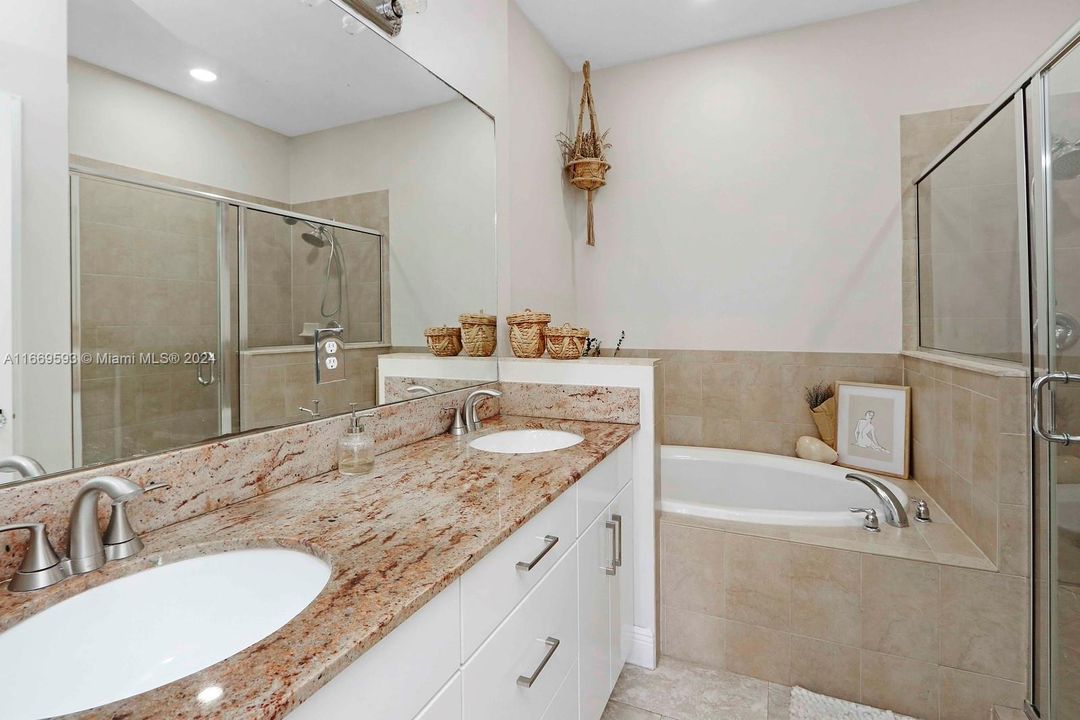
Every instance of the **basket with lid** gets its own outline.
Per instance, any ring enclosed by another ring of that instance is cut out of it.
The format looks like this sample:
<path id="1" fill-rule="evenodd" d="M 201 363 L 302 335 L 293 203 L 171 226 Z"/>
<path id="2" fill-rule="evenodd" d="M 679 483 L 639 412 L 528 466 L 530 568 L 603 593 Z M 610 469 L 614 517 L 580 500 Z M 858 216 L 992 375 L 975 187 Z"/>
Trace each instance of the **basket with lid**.
<path id="1" fill-rule="evenodd" d="M 547 352 L 552 358 L 565 360 L 578 359 L 582 356 L 589 331 L 585 328 L 575 328 L 567 323 L 559 327 L 548 327 L 544 329 Z"/>
<path id="2" fill-rule="evenodd" d="M 429 350 L 433 355 L 441 357 L 450 357 L 458 355 L 462 349 L 462 335 L 460 327 L 449 327 L 441 326 L 428 328 L 424 332 Z"/>
<path id="3" fill-rule="evenodd" d="M 551 320 L 551 315 L 547 313 L 534 312 L 530 308 L 522 312 L 508 315 L 506 319 L 509 326 L 509 332 L 511 347 L 515 355 L 520 358 L 540 358 L 545 352 L 545 340 L 543 332 Z"/>
<path id="4" fill-rule="evenodd" d="M 461 327 L 462 342 L 466 353 L 473 357 L 488 357 L 494 353 L 497 343 L 497 316 L 484 314 L 482 309 L 480 313 L 468 313 L 458 316 Z"/>

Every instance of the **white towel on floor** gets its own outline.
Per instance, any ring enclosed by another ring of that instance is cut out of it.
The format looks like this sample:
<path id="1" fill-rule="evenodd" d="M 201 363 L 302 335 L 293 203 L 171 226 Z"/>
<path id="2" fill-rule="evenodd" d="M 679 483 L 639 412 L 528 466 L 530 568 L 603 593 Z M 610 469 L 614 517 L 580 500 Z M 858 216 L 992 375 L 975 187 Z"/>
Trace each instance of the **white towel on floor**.
<path id="1" fill-rule="evenodd" d="M 791 690 L 790 713 L 790 720 L 916 720 L 907 716 L 897 714 L 887 710 L 882 710 L 811 692 L 801 687 L 796 687 Z"/>

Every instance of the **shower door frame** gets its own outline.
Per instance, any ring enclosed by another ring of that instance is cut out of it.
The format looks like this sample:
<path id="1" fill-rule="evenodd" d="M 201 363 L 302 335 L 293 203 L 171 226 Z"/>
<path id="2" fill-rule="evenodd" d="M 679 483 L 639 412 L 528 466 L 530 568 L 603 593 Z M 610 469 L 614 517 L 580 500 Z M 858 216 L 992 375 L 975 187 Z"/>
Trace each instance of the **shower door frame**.
<path id="1" fill-rule="evenodd" d="M 374 229 L 296 212 L 283 208 L 252 202 L 229 196 L 126 175 L 76 163 L 69 165 L 71 274 L 71 300 L 72 353 L 81 354 L 81 297 L 79 277 L 80 234 L 79 229 L 79 178 L 87 177 L 217 202 L 218 335 L 217 360 L 220 371 L 218 437 L 240 432 L 239 407 L 234 407 L 234 398 L 238 398 L 242 384 L 240 354 L 248 348 L 247 325 L 247 278 L 244 214 L 248 209 L 370 235 L 376 238 L 379 251 L 380 285 L 384 286 L 388 279 L 384 272 L 386 258 L 383 234 Z M 72 365 L 72 436 L 75 468 L 82 467 L 81 371 L 78 362 Z M 237 272 L 237 334 L 232 333 L 233 302 L 231 295 L 232 268 L 227 246 L 228 212 L 236 209 Z M 380 307 L 380 342 L 346 343 L 346 349 L 383 348 L 390 346 L 389 316 L 384 307 Z M 385 307 L 387 291 L 382 286 L 380 305 Z M 288 349 L 304 349 L 308 345 L 296 345 Z"/>

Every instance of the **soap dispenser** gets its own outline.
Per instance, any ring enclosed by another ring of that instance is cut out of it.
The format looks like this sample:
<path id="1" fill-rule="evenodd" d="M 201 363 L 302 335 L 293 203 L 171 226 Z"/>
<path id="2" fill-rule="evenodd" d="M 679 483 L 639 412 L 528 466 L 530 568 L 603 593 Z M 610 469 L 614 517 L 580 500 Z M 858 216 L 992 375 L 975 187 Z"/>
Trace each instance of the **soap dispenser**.
<path id="1" fill-rule="evenodd" d="M 362 475 L 371 472 L 374 466 L 374 435 L 372 431 L 367 431 L 362 423 L 362 418 L 370 418 L 375 416 L 375 410 L 360 413 L 356 408 L 357 403 L 349 403 L 352 409 L 349 427 L 344 436 L 339 440 L 337 452 L 338 472 L 347 475 Z"/>

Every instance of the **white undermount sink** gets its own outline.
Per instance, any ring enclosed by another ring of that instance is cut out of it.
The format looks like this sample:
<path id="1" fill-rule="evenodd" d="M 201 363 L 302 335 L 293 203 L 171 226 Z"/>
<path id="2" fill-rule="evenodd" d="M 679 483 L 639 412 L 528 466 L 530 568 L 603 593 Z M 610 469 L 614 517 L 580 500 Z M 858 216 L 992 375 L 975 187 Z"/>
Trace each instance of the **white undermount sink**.
<path id="1" fill-rule="evenodd" d="M 146 570 L 85 591 L 51 607 L 0 634 L 0 676 L 3 680 L 2 716 L 7 720 L 35 720 L 93 708 L 151 690 L 220 662 L 275 632 L 310 604 L 326 584 L 330 575 L 330 565 L 308 553 L 277 548 L 226 552 L 186 560 Z M 221 696 L 223 689 L 211 686 L 200 691 L 198 699 L 209 702 Z"/>
<path id="2" fill-rule="evenodd" d="M 531 454 L 559 450 L 579 444 L 585 438 L 574 433 L 555 430 L 532 429 L 496 432 L 476 439 L 469 443 L 470 447 L 487 452 L 511 454 Z"/>

